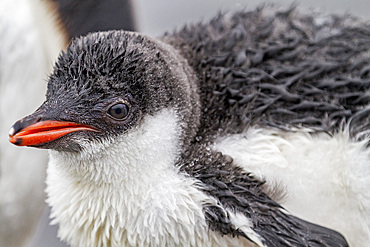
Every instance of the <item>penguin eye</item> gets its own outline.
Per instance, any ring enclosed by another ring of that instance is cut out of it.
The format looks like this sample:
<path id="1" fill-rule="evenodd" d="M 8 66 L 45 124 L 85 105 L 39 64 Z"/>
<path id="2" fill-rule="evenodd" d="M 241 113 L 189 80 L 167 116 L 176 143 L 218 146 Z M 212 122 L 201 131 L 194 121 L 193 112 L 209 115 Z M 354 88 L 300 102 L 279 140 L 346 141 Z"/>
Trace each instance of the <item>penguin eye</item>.
<path id="1" fill-rule="evenodd" d="M 108 113 L 110 116 L 111 117 L 116 120 L 123 120 L 128 116 L 129 110 L 128 106 L 126 104 L 122 103 L 118 103 L 112 106 L 108 109 Z"/>

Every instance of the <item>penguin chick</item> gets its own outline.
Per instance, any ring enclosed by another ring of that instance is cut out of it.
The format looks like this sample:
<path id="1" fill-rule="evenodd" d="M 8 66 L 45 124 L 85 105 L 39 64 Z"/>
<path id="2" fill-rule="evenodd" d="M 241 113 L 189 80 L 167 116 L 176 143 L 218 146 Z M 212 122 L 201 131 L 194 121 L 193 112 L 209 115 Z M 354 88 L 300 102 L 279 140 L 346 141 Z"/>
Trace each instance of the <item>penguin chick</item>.
<path id="1" fill-rule="evenodd" d="M 287 210 L 276 196 L 274 183 L 286 188 L 288 200 L 309 202 L 311 211 L 320 214 L 321 208 L 329 220 L 324 224 L 341 231 L 349 241 L 360 246 L 369 239 L 369 221 L 367 217 L 370 206 L 365 188 L 369 183 L 368 152 L 368 98 L 364 92 L 369 91 L 369 26 L 348 18 L 327 17 L 323 22 L 314 16 L 302 16 L 291 10 L 283 12 L 269 9 L 260 9 L 250 12 L 243 12 L 228 16 L 218 16 L 209 23 L 190 26 L 156 40 L 134 32 L 116 31 L 94 33 L 74 40 L 60 56 L 49 79 L 45 102 L 32 114 L 15 123 L 9 132 L 10 140 L 15 145 L 50 149 L 47 183 L 48 202 L 51 206 L 54 223 L 60 223 L 59 236 L 73 246 L 348 246 L 344 237 L 335 230 L 306 221 L 292 214 L 298 207 Z M 322 151 L 314 148 L 321 140 L 341 143 L 333 147 L 344 146 L 345 153 L 329 151 L 326 157 Z M 321 151 L 312 156 L 313 162 L 303 167 L 297 158 L 307 158 L 313 151 Z M 347 155 L 347 147 L 355 158 L 347 163 L 345 158 L 331 159 Z M 357 171 L 349 170 L 352 161 L 358 163 Z M 337 208 L 348 210 L 345 215 L 337 215 Z M 303 210 L 298 214 L 301 218 L 311 215 Z M 300 195 L 290 199 L 291 192 Z M 348 170 L 339 170 L 343 165 Z"/>

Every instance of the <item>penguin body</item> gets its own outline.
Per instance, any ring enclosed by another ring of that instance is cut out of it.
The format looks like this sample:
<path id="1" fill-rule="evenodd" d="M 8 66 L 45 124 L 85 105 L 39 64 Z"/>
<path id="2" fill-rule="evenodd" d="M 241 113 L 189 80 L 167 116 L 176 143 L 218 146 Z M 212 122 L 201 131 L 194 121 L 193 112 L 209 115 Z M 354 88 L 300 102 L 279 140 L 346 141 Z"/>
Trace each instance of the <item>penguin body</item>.
<path id="1" fill-rule="evenodd" d="M 369 26 L 350 18 L 303 16 L 292 10 L 280 11 L 265 9 L 217 17 L 209 23 L 190 26 L 156 40 L 133 32 L 115 31 L 94 33 L 74 40 L 60 56 L 49 79 L 46 100 L 37 111 L 14 124 L 9 133 L 11 142 L 17 145 L 51 149 L 47 182 L 48 201 L 55 223 L 60 223 L 60 238 L 75 246 L 348 246 L 347 242 L 357 246 L 363 245 L 370 237 L 368 215 L 370 204 L 367 190 L 369 171 L 368 129 L 369 51 Z"/>

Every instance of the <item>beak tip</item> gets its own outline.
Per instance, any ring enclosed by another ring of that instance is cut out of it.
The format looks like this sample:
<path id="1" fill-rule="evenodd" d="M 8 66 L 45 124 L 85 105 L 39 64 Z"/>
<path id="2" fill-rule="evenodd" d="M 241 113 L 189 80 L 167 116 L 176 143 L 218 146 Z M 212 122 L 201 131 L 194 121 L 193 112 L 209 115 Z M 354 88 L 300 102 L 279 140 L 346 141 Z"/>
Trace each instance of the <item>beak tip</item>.
<path id="1" fill-rule="evenodd" d="M 16 128 L 12 127 L 11 128 L 9 131 L 9 137 L 11 137 L 15 135 L 15 129 Z"/>

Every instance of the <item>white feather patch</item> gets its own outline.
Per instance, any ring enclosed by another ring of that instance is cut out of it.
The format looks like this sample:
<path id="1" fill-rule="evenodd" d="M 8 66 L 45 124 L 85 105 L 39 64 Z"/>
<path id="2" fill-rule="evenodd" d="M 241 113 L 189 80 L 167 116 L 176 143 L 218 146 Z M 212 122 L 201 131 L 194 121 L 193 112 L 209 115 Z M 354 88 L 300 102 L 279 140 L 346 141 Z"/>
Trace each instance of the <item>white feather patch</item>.
<path id="1" fill-rule="evenodd" d="M 235 213 L 228 210 L 228 214 L 230 218 L 231 223 L 235 226 L 235 228 L 243 232 L 246 236 L 260 247 L 264 247 L 267 245 L 264 245 L 261 240 L 263 238 L 258 234 L 251 228 L 252 224 L 248 218 L 247 218 L 242 214 L 238 212 Z"/>
<path id="2" fill-rule="evenodd" d="M 283 205 L 293 214 L 304 219 L 336 230 L 343 234 L 352 246 L 367 246 L 370 240 L 370 150 L 365 148 L 365 142 L 356 142 L 350 139 L 348 132 L 344 131 L 332 137 L 326 134 L 320 134 L 312 135 L 303 130 L 295 133 L 289 133 L 277 130 L 251 128 L 246 133 L 220 138 L 214 148 L 233 157 L 235 163 L 259 177 L 267 180 L 268 185 L 282 184 L 287 192 L 287 197 Z"/>

